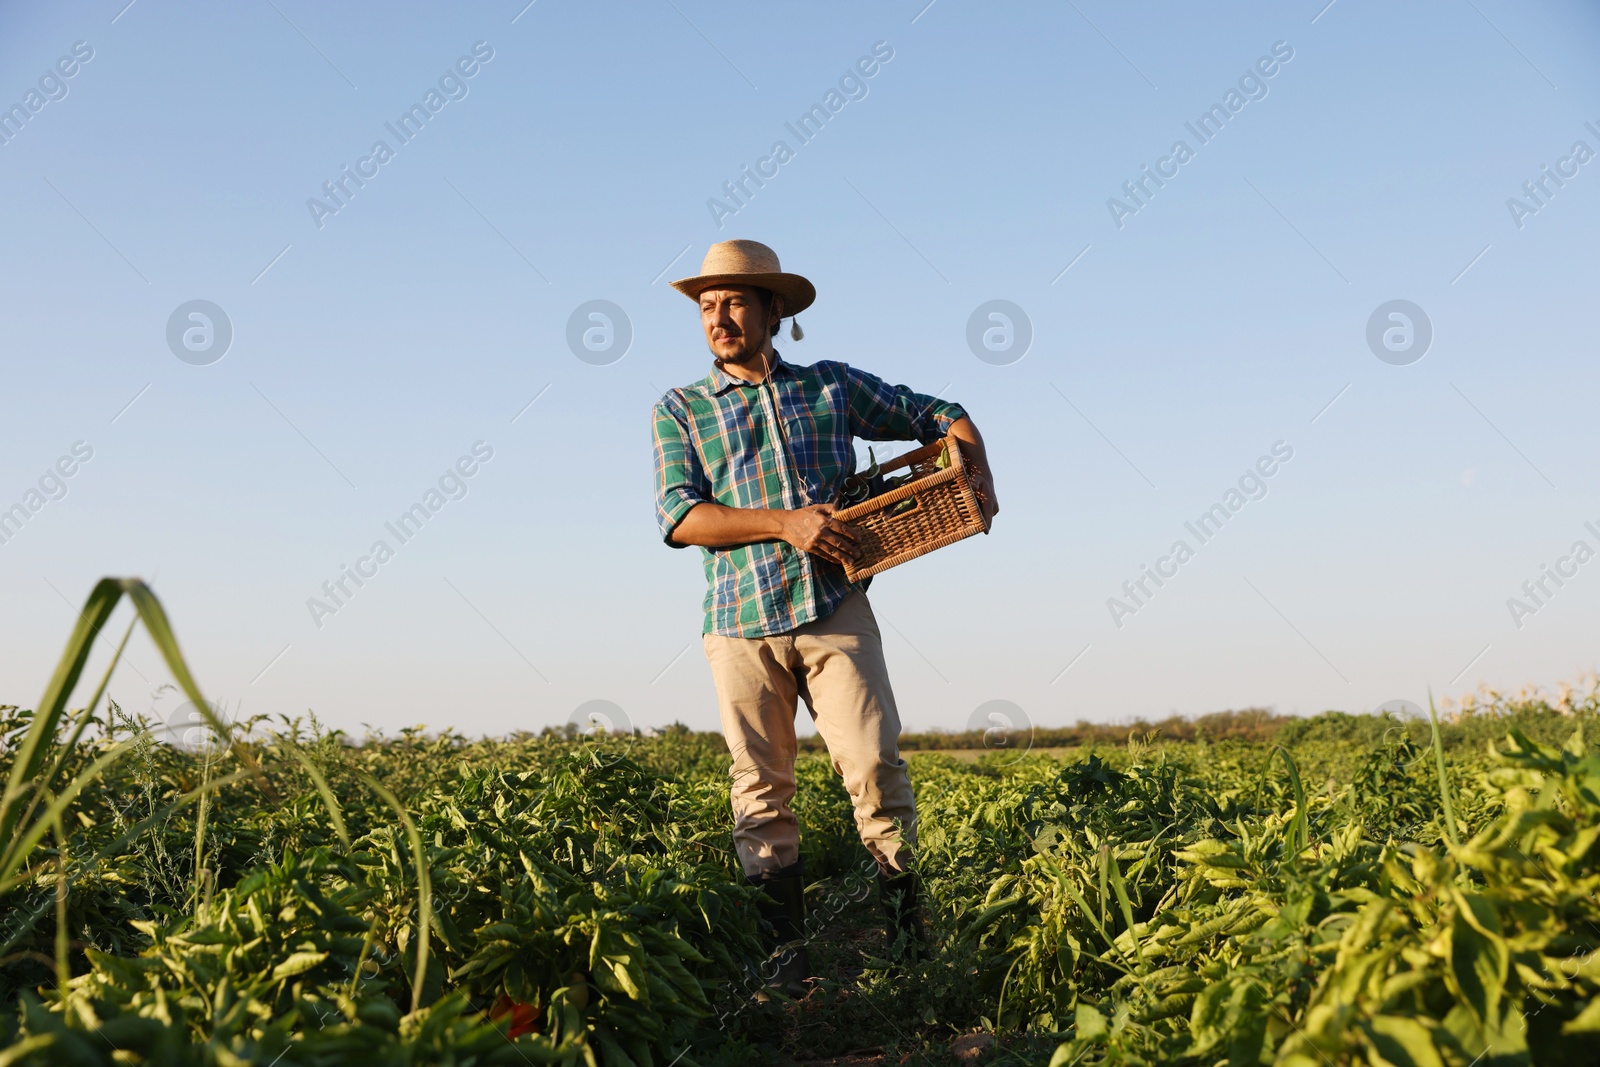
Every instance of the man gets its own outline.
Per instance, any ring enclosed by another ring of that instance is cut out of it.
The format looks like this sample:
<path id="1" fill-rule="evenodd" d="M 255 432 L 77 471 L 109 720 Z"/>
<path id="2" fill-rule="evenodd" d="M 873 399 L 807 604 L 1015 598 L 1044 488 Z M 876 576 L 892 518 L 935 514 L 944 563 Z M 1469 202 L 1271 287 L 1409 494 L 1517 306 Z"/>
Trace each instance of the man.
<path id="1" fill-rule="evenodd" d="M 898 756 L 899 717 L 883 659 L 881 637 L 863 586 L 847 581 L 842 563 L 858 554 L 855 532 L 832 516 L 842 481 L 856 468 L 853 438 L 931 442 L 953 433 L 973 460 L 977 493 L 988 516 L 998 511 L 981 436 L 961 406 L 894 385 L 837 361 L 801 366 L 784 361 L 772 344 L 779 323 L 813 303 L 816 289 L 804 276 L 782 272 L 775 252 L 755 241 L 733 240 L 711 246 L 699 274 L 671 284 L 699 304 L 702 328 L 715 361 L 709 376 L 664 395 L 653 411 L 657 520 L 668 546 L 701 546 L 708 583 L 702 639 L 718 694 L 722 727 L 732 755 L 733 838 L 744 873 L 771 898 L 761 909 L 777 944 L 801 939 L 805 915 L 797 820 L 793 814 L 796 699 L 803 699 L 852 799 L 861 840 L 876 861 L 891 943 L 902 948 L 920 939 L 919 886 L 911 864 L 917 818 L 906 763 Z M 811 972 L 803 944 L 785 955 L 769 985 L 798 996 Z"/>

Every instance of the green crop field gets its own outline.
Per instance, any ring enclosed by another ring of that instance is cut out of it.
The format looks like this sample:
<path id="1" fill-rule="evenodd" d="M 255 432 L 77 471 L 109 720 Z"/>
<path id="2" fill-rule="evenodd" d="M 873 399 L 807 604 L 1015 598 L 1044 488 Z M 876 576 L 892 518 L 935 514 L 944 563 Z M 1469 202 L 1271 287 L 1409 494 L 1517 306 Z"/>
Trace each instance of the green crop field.
<path id="1" fill-rule="evenodd" d="M 387 739 L 353 739 L 306 721 L 258 723 L 229 747 L 191 753 L 162 743 L 98 692 L 76 692 L 91 639 L 126 592 L 185 690 L 200 699 L 158 603 L 137 583 L 102 583 L 37 711 L 0 711 L 6 791 L 1 819 L 0 1064 L 594 1064 L 897 1063 L 1433 1065 L 1595 1063 L 1600 1045 L 1600 757 L 1590 753 L 1598 698 L 1491 698 L 1440 723 L 1337 714 L 1269 724 L 1254 737 L 1168 741 L 1158 732 L 1035 753 L 910 755 L 922 817 L 920 859 L 931 900 L 929 959 L 888 963 L 847 797 L 823 755 L 803 755 L 798 803 L 821 982 L 799 1003 L 751 999 L 760 954 L 754 896 L 731 853 L 726 750 L 719 735 L 670 730 L 656 737 L 515 736 L 487 741 L 415 730 Z"/>

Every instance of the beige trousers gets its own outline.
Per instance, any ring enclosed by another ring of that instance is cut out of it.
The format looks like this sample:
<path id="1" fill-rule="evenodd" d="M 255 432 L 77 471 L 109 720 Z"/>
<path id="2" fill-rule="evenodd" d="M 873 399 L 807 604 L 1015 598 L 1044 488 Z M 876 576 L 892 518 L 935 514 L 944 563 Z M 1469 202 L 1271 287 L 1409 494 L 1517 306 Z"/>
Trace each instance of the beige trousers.
<path id="1" fill-rule="evenodd" d="M 916 812 L 906 764 L 897 751 L 900 722 L 883 657 L 881 636 L 866 595 L 854 591 L 828 616 L 779 635 L 750 639 L 706 634 L 703 639 L 719 699 L 722 727 L 733 758 L 731 798 L 735 824 L 732 838 L 746 875 L 768 874 L 798 861 L 798 825 L 790 805 L 795 792 L 796 698 L 803 699 L 852 800 L 858 831 L 867 850 L 890 875 L 908 868 L 915 839 Z"/>

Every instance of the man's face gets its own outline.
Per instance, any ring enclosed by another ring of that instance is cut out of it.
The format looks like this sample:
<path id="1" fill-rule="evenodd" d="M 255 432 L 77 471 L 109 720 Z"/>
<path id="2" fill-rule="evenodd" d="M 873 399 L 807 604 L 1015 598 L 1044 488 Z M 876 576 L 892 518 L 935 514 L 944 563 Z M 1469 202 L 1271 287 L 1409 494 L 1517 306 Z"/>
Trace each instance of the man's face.
<path id="1" fill-rule="evenodd" d="M 754 287 L 739 286 L 704 290 L 699 299 L 703 327 L 711 352 L 721 361 L 740 364 L 755 358 L 765 347 L 771 329 L 770 312 L 763 305 L 761 295 Z"/>

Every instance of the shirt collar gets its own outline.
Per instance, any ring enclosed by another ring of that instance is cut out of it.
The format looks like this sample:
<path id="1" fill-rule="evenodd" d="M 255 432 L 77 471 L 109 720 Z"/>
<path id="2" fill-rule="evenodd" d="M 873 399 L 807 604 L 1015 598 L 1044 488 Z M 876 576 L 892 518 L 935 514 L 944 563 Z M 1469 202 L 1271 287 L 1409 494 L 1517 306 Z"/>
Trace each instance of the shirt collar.
<path id="1" fill-rule="evenodd" d="M 752 386 L 757 384 L 730 375 L 714 362 L 710 377 L 711 391 L 713 395 L 720 395 L 735 386 Z M 781 354 L 775 348 L 771 374 L 774 379 L 785 376 L 793 377 L 796 372 L 794 367 L 783 360 Z"/>

